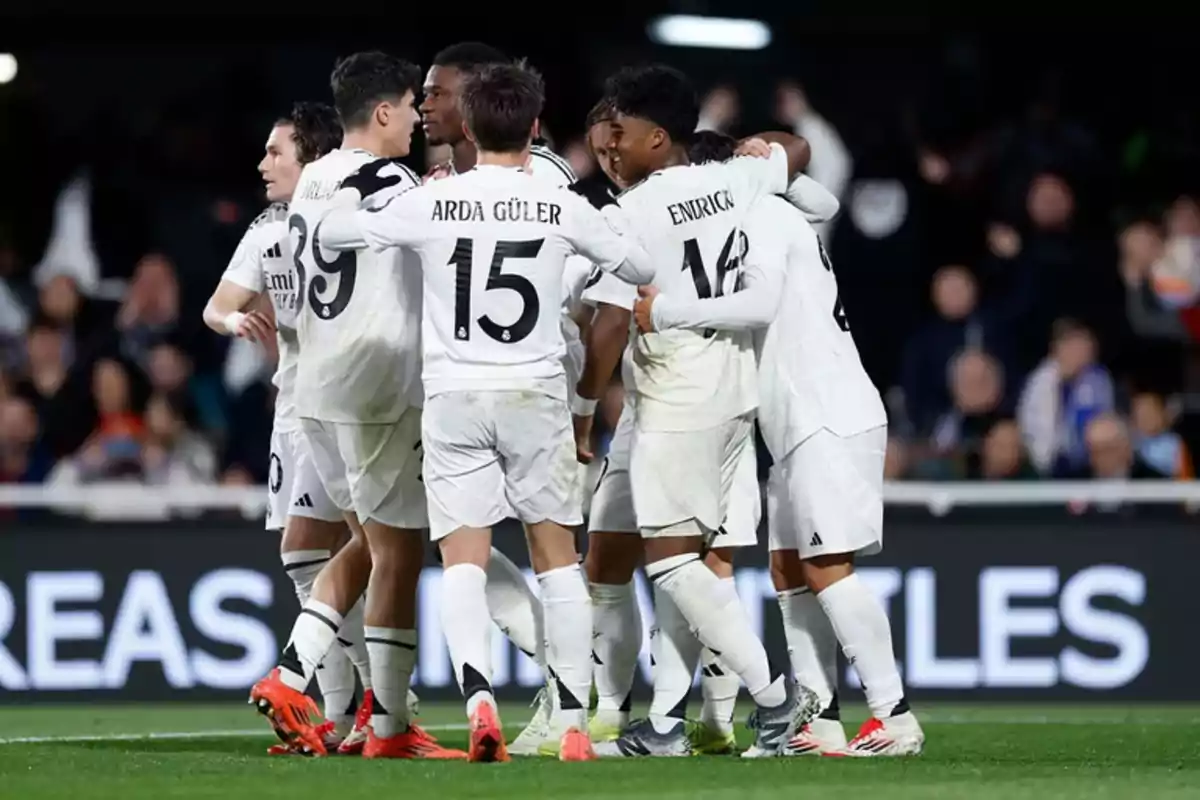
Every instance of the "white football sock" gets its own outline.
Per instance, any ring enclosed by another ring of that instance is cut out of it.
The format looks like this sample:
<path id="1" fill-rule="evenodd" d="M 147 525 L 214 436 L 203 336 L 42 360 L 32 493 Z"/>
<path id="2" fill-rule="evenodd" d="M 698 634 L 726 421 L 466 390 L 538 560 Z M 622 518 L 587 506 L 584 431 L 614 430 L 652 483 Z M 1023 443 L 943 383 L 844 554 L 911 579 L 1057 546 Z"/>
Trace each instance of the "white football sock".
<path id="1" fill-rule="evenodd" d="M 701 686 L 703 701 L 701 720 L 706 726 L 723 734 L 733 733 L 733 718 L 740 685 L 740 680 L 736 674 L 718 658 L 713 653 L 710 648 L 705 647 L 701 652 L 700 660 L 701 668 Z M 738 604 L 745 625 L 749 628 L 750 622 L 737 594 L 735 579 L 730 577 L 721 579 L 722 590 L 729 600 Z"/>
<path id="2" fill-rule="evenodd" d="M 492 548 L 486 571 L 487 577 L 486 597 L 488 610 L 497 627 L 522 651 L 544 668 L 546 664 L 544 647 L 543 612 L 542 606 L 537 597 L 530 588 L 521 569 L 499 550 Z"/>
<path id="3" fill-rule="evenodd" d="M 302 692 L 306 691 L 319 665 L 334 645 L 343 617 L 332 607 L 311 598 L 304 603 L 294 625 L 291 635 L 279 662 L 281 681 L 291 688 Z"/>
<path id="4" fill-rule="evenodd" d="M 837 689 L 837 639 L 828 617 L 815 595 L 807 587 L 780 592 L 778 596 L 783 626 L 791 664 L 797 682 L 815 692 L 820 700 L 823 712 L 830 710 L 836 711 L 835 700 Z"/>
<path id="5" fill-rule="evenodd" d="M 773 677 L 764 646 L 747 623 L 739 602 L 731 598 L 721 590 L 721 581 L 694 553 L 669 558 L 647 565 L 646 570 L 654 582 L 668 593 L 692 627 L 700 641 L 739 676 L 758 705 L 770 708 L 780 706 L 787 700 L 786 687 L 782 677 Z"/>
<path id="6" fill-rule="evenodd" d="M 484 570 L 473 564 L 458 564 L 445 568 L 442 581 L 441 614 L 443 630 L 456 676 L 470 716 L 482 699 L 493 699 L 491 682 L 492 678 L 491 642 L 492 620 L 480 613 L 486 602 L 486 587 L 490 578 Z"/>
<path id="7" fill-rule="evenodd" d="M 591 600 L 579 564 L 553 569 L 538 575 L 549 650 L 547 655 L 555 676 L 560 700 L 560 727 L 577 727 L 582 731 L 587 731 L 587 717 L 592 679 L 591 647 L 593 627 L 593 617 Z"/>
<path id="8" fill-rule="evenodd" d="M 597 692 L 597 710 L 629 713 L 631 694 L 642 640 L 642 623 L 634 586 L 631 582 L 623 585 L 591 584 L 590 591 L 593 604 L 594 634 L 593 646 L 594 664 L 594 676 Z"/>
<path id="9" fill-rule="evenodd" d="M 338 642 L 356 671 L 365 691 L 372 688 L 372 684 L 369 658 L 364 640 L 364 631 L 363 612 L 365 600 L 361 597 L 345 616 L 338 635 Z"/>
<path id="10" fill-rule="evenodd" d="M 686 711 L 701 647 L 689 624 L 667 591 L 656 584 L 653 588 L 656 626 L 651 639 L 653 694 L 648 717 L 658 733 L 667 733 L 680 721 L 686 719 Z"/>
<path id="11" fill-rule="evenodd" d="M 355 692 L 356 686 L 353 666 L 341 647 L 331 647 L 318 668 L 315 676 L 323 701 L 325 718 L 336 724 L 339 733 L 345 733 L 353 723 L 355 711 Z M 302 606 L 310 597 L 312 588 L 317 576 L 331 557 L 330 550 L 299 550 L 282 553 L 281 558 L 285 571 L 293 582 L 297 596 Z M 343 621 L 342 629 L 346 627 L 347 621 Z"/>
<path id="12" fill-rule="evenodd" d="M 416 660 L 417 634 L 414 629 L 400 629 L 366 626 L 364 630 L 366 647 L 370 658 L 373 683 L 373 705 L 371 717 L 371 727 L 376 737 L 386 738 L 407 732 L 409 725 L 409 712 L 407 697 Z"/>
<path id="13" fill-rule="evenodd" d="M 881 603 L 857 574 L 853 573 L 818 593 L 817 598 L 829 619 L 847 660 L 854 666 L 861 680 L 868 704 L 874 716 L 880 719 L 887 719 L 904 698 L 903 684 L 896 666 L 889 621 Z"/>

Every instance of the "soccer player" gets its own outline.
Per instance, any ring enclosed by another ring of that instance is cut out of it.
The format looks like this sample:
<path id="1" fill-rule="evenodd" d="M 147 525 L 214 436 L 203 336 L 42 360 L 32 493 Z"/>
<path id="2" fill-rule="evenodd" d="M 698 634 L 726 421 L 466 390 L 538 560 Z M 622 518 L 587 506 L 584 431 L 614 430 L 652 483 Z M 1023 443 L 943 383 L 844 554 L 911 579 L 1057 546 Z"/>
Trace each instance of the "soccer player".
<path id="1" fill-rule="evenodd" d="M 460 94 L 465 80 L 487 64 L 512 63 L 512 59 L 498 49 L 480 42 L 463 42 L 446 47 L 436 55 L 424 81 L 424 97 L 420 106 L 424 130 L 430 145 L 450 145 L 453 159 L 432 169 L 425 180 L 436 180 L 471 170 L 477 161 L 477 144 L 464 134 Z M 488 565 L 488 609 L 498 627 L 524 652 L 547 671 L 541 603 L 528 586 L 520 569 L 496 548 Z M 592 266 L 582 258 L 571 258 L 564 273 L 564 305 L 562 319 L 566 348 L 564 364 L 568 374 L 568 390 L 574 403 L 574 387 L 582 367 L 583 346 L 580 336 L 579 296 Z M 538 693 L 535 716 L 523 732 L 507 746 L 513 755 L 535 755 L 543 744 L 556 744 L 558 739 L 552 719 L 557 709 L 558 696 L 547 678 L 547 689 Z M 575 183 L 575 176 L 567 162 L 544 146 L 532 145 L 526 169 L 538 180 L 559 188 Z"/>
<path id="2" fill-rule="evenodd" d="M 630 479 L 637 523 L 644 540 L 646 572 L 656 586 L 669 595 L 695 635 L 742 680 L 758 707 L 752 718 L 757 738 L 746 757 L 777 755 L 800 727 L 819 711 L 815 694 L 772 670 L 761 641 L 753 634 L 739 604 L 700 556 L 725 520 L 734 475 L 742 453 L 752 445 L 752 418 L 757 404 L 753 355 L 748 333 L 678 330 L 638 336 L 632 358 L 636 416 L 630 459 Z M 698 103 L 689 81 L 676 70 L 659 65 L 617 72 L 605 85 L 615 109 L 610 146 L 615 170 L 630 187 L 620 198 L 624 219 L 660 265 L 653 286 L 694 297 L 720 296 L 737 288 L 738 273 L 747 250 L 741 228 L 756 197 L 784 191 L 790 177 L 808 161 L 808 144 L 795 136 L 773 133 L 769 158 L 737 158 L 726 164 L 689 165 L 687 146 L 698 121 Z M 683 722 L 661 723 L 652 734 L 674 738 L 682 734 Z M 748 146 L 767 148 L 762 138 Z"/>
<path id="3" fill-rule="evenodd" d="M 290 114 L 277 120 L 269 134 L 259 168 L 271 206 L 250 224 L 203 313 L 204 322 L 216 332 L 267 344 L 274 336 L 280 357 L 274 378 L 277 394 L 271 445 L 267 530 L 282 530 L 280 545 L 281 559 L 301 604 L 308 600 L 318 573 L 348 537 L 345 521 L 321 484 L 301 436 L 295 409 L 294 385 L 299 355 L 295 320 L 298 286 L 287 233 L 287 207 L 303 167 L 341 144 L 342 131 L 334 109 L 321 103 L 296 103 Z M 327 721 L 320 732 L 326 747 L 360 748 L 366 737 L 364 727 L 355 728 L 355 667 L 368 692 L 371 684 L 362 632 L 361 605 L 344 623 L 343 649 L 332 648 L 316 674 Z M 286 745 L 274 745 L 270 753 L 291 752 Z M 269 306 L 261 311 L 256 306 L 264 296 Z"/>
<path id="4" fill-rule="evenodd" d="M 668 595 L 655 590 L 657 628 L 652 634 L 654 694 L 650 712 L 651 728 L 632 732 L 614 747 L 598 746 L 598 755 L 683 755 L 693 752 L 716 754 L 731 752 L 734 746 L 733 713 L 740 684 L 736 675 L 707 648 L 702 650 Z M 587 562 L 596 610 L 597 650 L 604 652 L 596 669 L 599 703 L 591 724 L 593 738 L 611 740 L 626 726 L 628 710 L 621 714 L 619 695 L 606 697 L 607 678 L 627 692 L 632 682 L 640 636 L 640 623 L 633 631 L 618 612 L 605 627 L 602 598 L 622 595 L 632 597 L 632 586 L 627 584 L 641 555 L 641 543 L 633 513 L 628 468 L 633 413 L 627 401 L 592 503 L 590 543 Z M 756 544 L 761 509 L 754 449 L 748 447 L 737 464 L 727 517 L 705 558 L 733 602 L 738 600 L 733 581 L 733 556 L 738 548 Z M 594 391 L 616 354 L 604 356 L 604 335 L 624 343 L 635 298 L 626 286 L 605 289 L 606 284 L 597 282 L 584 293 L 585 300 L 600 302 L 595 324 L 598 333 L 588 343 L 599 348 L 601 365 L 596 366 L 596 351 L 590 352 L 589 384 L 581 384 L 581 392 Z M 788 191 L 813 219 L 825 220 L 837 213 L 837 198 L 801 174 Z M 736 141 L 715 132 L 698 132 L 689 147 L 689 159 L 696 164 L 733 158 Z M 701 686 L 704 703 L 698 724 L 690 726 L 689 735 L 655 736 L 652 727 L 680 731 L 674 722 L 683 721 L 698 654 L 701 658 Z M 607 142 L 605 115 L 600 107 L 594 109 L 588 136 L 595 149 L 603 148 Z M 611 333 L 603 332 L 604 314 L 617 314 Z M 626 385 L 632 385 L 628 361 L 622 362 Z M 617 663 L 621 672 L 606 667 Z"/>
<path id="5" fill-rule="evenodd" d="M 491 685 L 490 620 L 478 612 L 485 606 L 491 527 L 514 511 L 524 524 L 544 606 L 546 635 L 567 728 L 561 733 L 557 756 L 566 762 L 595 758 L 586 730 L 587 703 L 591 685 L 591 606 L 570 527 L 582 522 L 579 477 L 562 359 L 564 347 L 560 317 L 565 260 L 575 253 L 630 282 L 645 282 L 655 274 L 648 253 L 610 229 L 603 216 L 578 195 L 544 184 L 524 170 L 544 99 L 541 76 L 520 63 L 490 65 L 469 76 L 461 92 L 465 127 L 479 149 L 476 168 L 399 196 L 381 211 L 334 212 L 322 224 L 332 246 L 413 247 L 420 252 L 424 276 L 425 479 L 433 540 L 438 541 L 444 565 L 442 615 L 451 657 L 470 717 L 470 760 L 502 761 L 508 758 Z"/>
<path id="6" fill-rule="evenodd" d="M 879 394 L 863 368 L 850 332 L 830 260 L 812 227 L 793 206 L 774 196 L 760 199 L 745 229 L 753 248 L 765 247 L 782 255 L 757 262 L 764 271 L 737 294 L 714 298 L 675 297 L 645 289 L 635 311 L 642 331 L 738 329 L 770 322 L 757 339 L 761 429 L 774 461 L 768 491 L 771 566 L 796 679 L 817 691 L 823 712 L 787 744 L 785 754 L 834 753 L 858 756 L 892 756 L 918 754 L 925 737 L 908 704 L 894 659 L 889 622 L 881 604 L 854 572 L 855 556 L 877 553 L 882 547 L 882 481 L 887 419 Z M 848 744 L 838 715 L 836 641 L 859 674 L 873 715 Z M 774 315 L 782 299 L 788 313 Z M 793 185 L 788 195 L 803 190 Z"/>
<path id="7" fill-rule="evenodd" d="M 441 748 L 410 720 L 408 692 L 416 657 L 415 601 L 423 559 L 422 529 L 428 524 L 421 476 L 420 291 L 419 275 L 396 264 L 415 255 L 401 251 L 380 255 L 368 250 L 330 253 L 323 243 L 319 221 L 326 211 L 341 204 L 382 203 L 390 194 L 419 184 L 414 173 L 391 160 L 408 154 L 417 115 L 413 100 L 420 78 L 418 67 L 380 52 L 358 53 L 337 63 L 331 78 L 335 106 L 345 132 L 343 146 L 303 169 L 287 219 L 300 289 L 297 326 L 301 355 L 296 383 L 297 414 L 319 476 L 331 499 L 352 524 L 353 538 L 322 571 L 298 619 L 277 669 L 253 687 L 251 699 L 271 720 L 279 735 L 305 752 L 326 753 L 308 715 L 311 704 L 303 693 L 342 627 L 344 618 L 365 588 L 364 629 L 373 689 L 369 737 L 363 749 L 364 757 L 419 758 L 460 758 L 466 754 Z"/>

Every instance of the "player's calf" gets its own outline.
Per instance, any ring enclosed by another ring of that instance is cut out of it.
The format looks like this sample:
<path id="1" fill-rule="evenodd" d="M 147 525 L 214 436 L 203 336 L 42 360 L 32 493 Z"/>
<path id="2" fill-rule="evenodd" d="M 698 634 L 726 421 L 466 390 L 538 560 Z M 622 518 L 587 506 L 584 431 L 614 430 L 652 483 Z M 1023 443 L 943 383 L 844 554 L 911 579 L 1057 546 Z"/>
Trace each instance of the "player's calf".
<path id="1" fill-rule="evenodd" d="M 634 571 L 642 556 L 642 540 L 635 532 L 591 532 L 584 564 L 593 606 L 593 648 L 594 678 L 597 694 L 596 709 L 588 728 L 594 741 L 614 740 L 628 724 L 632 700 L 631 695 L 642 639 L 642 621 L 633 582 Z"/>

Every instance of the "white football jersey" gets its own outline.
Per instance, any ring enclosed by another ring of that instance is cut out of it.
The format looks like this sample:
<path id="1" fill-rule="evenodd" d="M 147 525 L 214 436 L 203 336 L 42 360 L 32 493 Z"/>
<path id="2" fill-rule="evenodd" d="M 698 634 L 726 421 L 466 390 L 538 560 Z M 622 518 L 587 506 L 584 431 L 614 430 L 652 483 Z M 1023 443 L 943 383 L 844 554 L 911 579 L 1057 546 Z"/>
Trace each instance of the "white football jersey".
<path id="1" fill-rule="evenodd" d="M 221 278 L 256 293 L 267 293 L 275 314 L 279 359 L 272 382 L 277 389 L 274 429 L 282 433 L 296 431 L 298 427 L 294 398 L 294 387 L 298 362 L 298 344 L 296 328 L 297 276 L 289 243 L 287 223 L 288 208 L 286 203 L 274 203 L 250 223 Z"/>
<path id="2" fill-rule="evenodd" d="M 726 162 L 672 167 L 656 172 L 621 195 L 619 200 L 623 215 L 659 268 L 653 282 L 665 295 L 702 298 L 721 296 L 737 289 L 740 262 L 747 249 L 746 237 L 742 231 L 750 207 L 759 196 L 783 192 L 787 186 L 788 172 L 784 150 L 773 145 L 771 158 L 739 157 Z M 685 431 L 712 428 L 753 410 L 757 404 L 756 379 L 752 337 L 749 331 L 699 331 L 671 329 L 637 336 L 633 347 L 632 370 L 638 426 L 644 430 Z"/>
<path id="3" fill-rule="evenodd" d="M 382 253 L 366 250 L 336 252 L 320 246 L 320 222 L 323 216 L 336 207 L 358 208 L 361 201 L 371 206 L 420 184 L 410 169 L 360 149 L 338 149 L 304 167 L 291 204 L 288 225 L 300 286 L 297 321 L 301 354 L 296 385 L 296 401 L 298 416 L 331 422 L 369 424 L 396 423 L 407 408 L 421 405 L 420 362 L 421 285 L 415 253 L 398 249 Z"/>
<path id="4" fill-rule="evenodd" d="M 754 332 L 759 352 L 759 420 L 765 441 L 774 458 L 779 461 L 815 432 L 825 428 L 840 436 L 849 436 L 887 424 L 886 411 L 878 392 L 863 367 L 841 303 L 837 282 L 829 258 L 812 226 L 795 207 L 778 197 L 764 197 L 758 202 L 745 229 L 752 247 L 759 237 L 777 236 L 786 239 L 786 273 L 779 313 L 768 327 Z"/>
<path id="5" fill-rule="evenodd" d="M 522 169 L 483 165 L 394 198 L 383 210 L 355 213 L 356 225 L 368 243 L 378 249 L 408 244 L 420 253 L 424 274 L 424 380 L 427 395 L 455 389 L 537 389 L 567 398 L 563 366 L 564 342 L 561 322 L 566 261 L 573 255 L 583 255 L 605 270 L 618 270 L 639 248 L 613 231 L 600 213 L 575 193 L 547 184 Z M 641 251 L 641 266 L 648 270 L 649 258 Z"/>

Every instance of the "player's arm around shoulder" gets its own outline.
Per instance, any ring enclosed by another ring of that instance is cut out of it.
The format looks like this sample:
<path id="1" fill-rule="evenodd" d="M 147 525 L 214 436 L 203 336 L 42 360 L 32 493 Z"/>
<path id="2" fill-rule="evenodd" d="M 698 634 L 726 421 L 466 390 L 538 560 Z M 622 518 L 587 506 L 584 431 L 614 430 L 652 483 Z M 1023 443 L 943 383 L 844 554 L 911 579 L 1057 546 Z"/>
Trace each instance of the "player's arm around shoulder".
<path id="1" fill-rule="evenodd" d="M 622 211 L 614 198 L 601 199 L 585 198 L 573 191 L 565 191 L 563 199 L 567 216 L 564 233 L 574 252 L 585 257 L 603 271 L 612 273 L 625 282 L 637 285 L 653 281 L 656 270 L 650 256 L 637 237 L 631 234 L 633 227 L 624 221 Z M 600 203 L 601 209 L 594 207 L 593 203 Z"/>
<path id="2" fill-rule="evenodd" d="M 359 195 L 354 205 L 337 205 L 324 215 L 319 224 L 321 246 L 334 251 L 367 249 L 383 250 L 388 248 L 419 245 L 426 237 L 427 225 L 431 218 L 430 210 L 435 204 L 432 198 L 442 184 L 454 180 L 450 177 L 441 182 L 422 185 L 409 170 L 409 178 L 376 187 L 365 187 L 369 193 Z M 359 188 L 343 184 L 343 191 Z"/>

